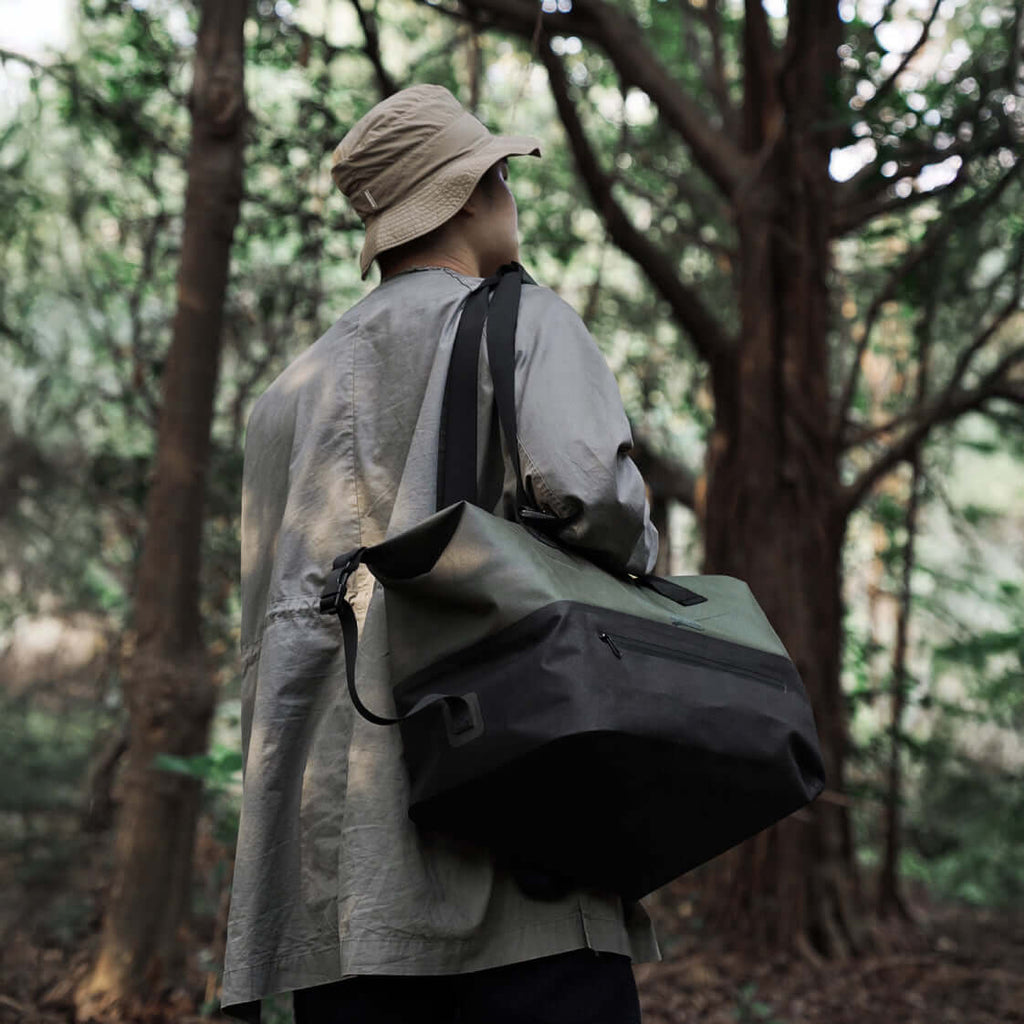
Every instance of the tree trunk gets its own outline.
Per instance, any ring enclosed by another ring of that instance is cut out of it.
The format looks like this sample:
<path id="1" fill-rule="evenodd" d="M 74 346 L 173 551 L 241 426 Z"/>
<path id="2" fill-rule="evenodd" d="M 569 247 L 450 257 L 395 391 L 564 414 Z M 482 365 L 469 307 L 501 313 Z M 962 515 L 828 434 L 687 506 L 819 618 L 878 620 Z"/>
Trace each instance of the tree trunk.
<path id="1" fill-rule="evenodd" d="M 717 419 L 709 448 L 705 572 L 734 574 L 746 579 L 792 656 L 814 705 L 830 790 L 842 792 L 846 733 L 844 708 L 839 685 L 842 617 L 841 552 L 845 524 L 840 511 L 838 461 L 832 437 L 827 355 L 830 197 L 829 140 L 821 126 L 829 120 L 839 23 L 835 5 L 813 0 L 789 3 L 790 37 L 785 71 L 779 75 L 759 0 L 747 0 L 744 148 L 756 156 L 754 175 L 735 198 L 742 257 L 740 296 L 742 334 L 737 354 L 711 364 Z M 802 943 L 807 938 L 820 952 L 843 956 L 858 946 L 850 833 L 844 801 L 825 799 L 721 859 L 706 873 L 705 902 L 713 920 L 744 920 L 766 944 Z"/>
<path id="2" fill-rule="evenodd" d="M 899 860 L 902 825 L 900 812 L 903 794 L 902 763 L 902 735 L 907 693 L 906 666 L 910 610 L 912 598 L 911 582 L 921 485 L 920 453 L 916 452 L 912 460 L 912 473 L 906 519 L 908 535 L 904 550 L 895 643 L 890 682 L 891 716 L 889 728 L 889 750 L 883 822 L 884 850 L 878 890 L 878 910 L 883 916 L 895 914 L 907 918 L 909 914 L 901 894 L 899 882 Z"/>
<path id="3" fill-rule="evenodd" d="M 909 908 L 902 896 L 899 880 L 899 862 L 902 826 L 901 806 L 903 793 L 902 752 L 903 745 L 902 732 L 907 700 L 906 666 L 912 597 L 912 577 L 923 479 L 922 454 L 919 446 L 911 456 L 911 476 L 906 518 L 907 537 L 903 553 L 895 647 L 892 660 L 890 742 L 884 815 L 884 851 L 878 891 L 878 909 L 881 915 L 895 914 L 905 918 L 911 918 Z M 918 404 L 922 403 L 928 393 L 934 325 L 942 278 L 941 270 L 944 261 L 940 258 L 938 267 L 931 273 L 923 317 L 918 331 L 916 392 Z"/>
<path id="4" fill-rule="evenodd" d="M 176 318 L 165 371 L 154 480 L 145 506 L 147 527 L 136 584 L 134 615 L 137 644 L 123 681 L 131 728 L 115 849 L 114 875 L 96 965 L 75 996 L 79 1019 L 122 1018 L 134 1003 L 157 1003 L 180 981 L 184 958 L 180 932 L 188 911 L 192 853 L 201 787 L 197 779 L 153 768 L 154 757 L 162 753 L 184 756 L 205 752 L 215 695 L 200 630 L 200 561 L 205 483 L 220 350 L 222 316 L 231 245 L 241 199 L 245 108 L 243 77 L 246 0 L 219 0 L 202 5 L 190 104 L 193 122 Z"/>

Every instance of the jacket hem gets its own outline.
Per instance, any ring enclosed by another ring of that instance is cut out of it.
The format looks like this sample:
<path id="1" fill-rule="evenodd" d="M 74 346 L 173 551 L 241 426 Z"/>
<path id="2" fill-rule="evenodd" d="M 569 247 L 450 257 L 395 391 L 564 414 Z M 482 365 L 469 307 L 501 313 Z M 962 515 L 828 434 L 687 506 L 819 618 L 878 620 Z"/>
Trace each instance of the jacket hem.
<path id="1" fill-rule="evenodd" d="M 384 975 L 411 976 L 471 973 L 585 948 L 628 956 L 633 963 L 657 962 L 662 958 L 653 930 L 634 936 L 624 930 L 622 919 L 588 914 L 581 906 L 572 914 L 546 923 L 542 928 L 523 928 L 514 942 L 505 946 L 499 955 L 484 949 L 466 949 L 466 943 L 443 942 L 411 948 L 407 938 L 372 937 L 350 940 L 311 953 L 277 958 L 248 967 L 241 967 L 225 973 L 225 988 L 221 1002 L 222 1012 L 253 1024 L 258 1024 L 261 998 L 359 975 Z"/>

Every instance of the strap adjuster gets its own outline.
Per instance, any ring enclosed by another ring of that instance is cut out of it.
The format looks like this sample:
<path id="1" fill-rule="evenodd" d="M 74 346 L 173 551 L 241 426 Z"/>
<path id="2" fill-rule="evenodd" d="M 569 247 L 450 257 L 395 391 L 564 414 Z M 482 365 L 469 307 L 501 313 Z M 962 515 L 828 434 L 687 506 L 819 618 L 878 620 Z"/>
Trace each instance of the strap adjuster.
<path id="1" fill-rule="evenodd" d="M 333 614 L 337 613 L 339 606 L 345 599 L 348 580 L 358 567 L 365 552 L 366 547 L 361 547 L 337 557 L 332 564 L 332 569 L 327 578 L 321 594 L 319 609 L 321 614 Z"/>

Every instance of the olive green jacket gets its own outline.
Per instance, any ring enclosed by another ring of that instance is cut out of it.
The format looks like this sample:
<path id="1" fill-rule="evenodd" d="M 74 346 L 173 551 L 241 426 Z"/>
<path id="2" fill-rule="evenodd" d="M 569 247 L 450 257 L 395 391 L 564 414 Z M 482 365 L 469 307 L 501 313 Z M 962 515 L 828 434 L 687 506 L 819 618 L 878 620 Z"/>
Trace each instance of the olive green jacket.
<path id="1" fill-rule="evenodd" d="M 337 619 L 318 613 L 319 593 L 333 556 L 359 545 L 374 545 L 416 524 L 435 511 L 439 414 L 461 305 L 478 280 L 436 267 L 391 277 L 354 307 L 279 376 L 255 405 L 247 429 L 242 500 L 242 625 L 241 630 L 243 797 L 229 919 L 222 1003 L 234 1015 L 255 1019 L 263 996 L 364 974 L 446 974 L 480 970 L 585 947 L 626 954 L 636 962 L 661 959 L 654 933 L 643 906 L 606 893 L 575 891 L 553 903 L 529 899 L 486 851 L 459 841 L 421 835 L 407 816 L 408 789 L 398 729 L 372 725 L 355 713 L 346 691 L 342 638 Z M 526 486 L 537 504 L 565 517 L 579 512 L 561 538 L 635 574 L 652 570 L 658 549 L 641 476 L 627 454 L 632 441 L 615 380 L 578 315 L 549 289 L 527 285 L 523 293 L 516 343 L 516 387 L 521 459 Z M 356 684 L 367 706 L 392 715 L 385 614 L 381 590 L 363 566 L 348 587 L 361 631 Z M 480 367 L 478 473 L 499 515 L 515 497 L 514 477 L 499 445 L 485 346 Z"/>

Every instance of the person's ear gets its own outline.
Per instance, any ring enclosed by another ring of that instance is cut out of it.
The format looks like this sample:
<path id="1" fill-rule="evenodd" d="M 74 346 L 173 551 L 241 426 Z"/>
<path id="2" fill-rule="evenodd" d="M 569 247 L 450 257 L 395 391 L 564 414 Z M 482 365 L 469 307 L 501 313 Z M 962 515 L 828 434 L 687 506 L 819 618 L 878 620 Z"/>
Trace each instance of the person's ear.
<path id="1" fill-rule="evenodd" d="M 471 217 L 478 215 L 482 211 L 483 203 L 478 186 L 473 191 L 458 213 Z"/>
<path id="2" fill-rule="evenodd" d="M 487 175 L 491 174 L 493 170 L 489 170 L 476 185 L 460 211 L 471 217 L 483 214 L 490 209 L 492 199 L 488 186 Z"/>

